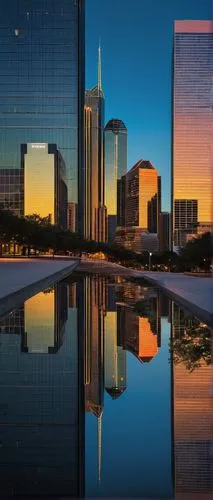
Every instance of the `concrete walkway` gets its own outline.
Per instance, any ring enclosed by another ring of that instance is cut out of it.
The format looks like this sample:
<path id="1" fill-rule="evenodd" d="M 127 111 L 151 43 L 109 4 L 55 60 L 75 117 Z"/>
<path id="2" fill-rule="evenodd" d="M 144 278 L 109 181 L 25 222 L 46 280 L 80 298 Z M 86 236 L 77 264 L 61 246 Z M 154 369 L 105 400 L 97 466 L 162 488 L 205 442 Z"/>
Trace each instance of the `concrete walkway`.
<path id="1" fill-rule="evenodd" d="M 66 277 L 76 268 L 78 261 L 57 260 L 43 259 L 0 259 L 0 314 L 4 313 L 12 308 L 16 307 L 29 297 L 40 291 L 51 286 L 57 281 Z"/>
<path id="2" fill-rule="evenodd" d="M 80 263 L 77 269 L 81 272 L 87 272 L 98 273 L 106 275 L 119 275 L 130 279 L 135 278 L 142 278 L 161 289 L 171 298 L 181 306 L 187 309 L 196 315 L 202 320 L 210 325 L 213 325 L 213 278 L 209 278 L 189 276 L 184 274 L 174 273 L 158 272 L 138 271 L 130 268 L 126 268 L 117 264 L 105 261 L 93 260 L 85 260 Z"/>
<path id="3" fill-rule="evenodd" d="M 134 271 L 133 275 L 138 278 L 145 278 L 147 281 L 163 290 L 173 299 L 186 308 L 211 325 L 213 325 L 213 278 L 208 278 L 188 276 L 183 274 L 174 273 Z"/>

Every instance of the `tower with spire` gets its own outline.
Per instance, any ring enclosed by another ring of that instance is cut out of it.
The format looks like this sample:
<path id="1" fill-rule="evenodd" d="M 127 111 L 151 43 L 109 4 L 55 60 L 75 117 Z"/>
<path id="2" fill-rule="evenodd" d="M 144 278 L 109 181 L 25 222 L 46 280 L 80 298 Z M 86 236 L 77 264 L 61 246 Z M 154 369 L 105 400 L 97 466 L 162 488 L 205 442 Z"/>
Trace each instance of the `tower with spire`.
<path id="1" fill-rule="evenodd" d="M 106 218 L 105 195 L 104 189 L 105 181 L 104 154 L 104 125 L 105 105 L 104 94 L 102 88 L 101 48 L 99 41 L 98 52 L 98 80 L 96 85 L 89 90 L 85 90 L 85 158 L 86 180 L 85 213 L 85 238 L 105 242 L 106 240 Z"/>

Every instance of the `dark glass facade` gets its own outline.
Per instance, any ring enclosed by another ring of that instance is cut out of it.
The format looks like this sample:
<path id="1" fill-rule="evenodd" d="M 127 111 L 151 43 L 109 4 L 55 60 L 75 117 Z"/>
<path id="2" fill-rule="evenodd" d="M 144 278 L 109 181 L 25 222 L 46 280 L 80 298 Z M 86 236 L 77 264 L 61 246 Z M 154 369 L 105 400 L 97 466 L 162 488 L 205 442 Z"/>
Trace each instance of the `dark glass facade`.
<path id="1" fill-rule="evenodd" d="M 171 218 L 170 213 L 166 212 L 161 212 L 159 218 L 159 250 L 161 251 L 165 251 L 169 250 L 170 246 L 170 222 Z"/>
<path id="2" fill-rule="evenodd" d="M 199 225 L 211 226 L 213 219 L 213 209 L 212 144 L 212 85 L 213 63 L 213 21 L 176 21 L 174 28 L 174 59 L 173 92 L 173 137 L 172 178 L 172 238 L 173 248 L 179 248 L 182 244 L 181 229 L 187 233 L 187 227 L 182 228 L 176 221 L 183 219 L 176 216 L 176 201 L 187 200 L 189 205 L 193 199 L 197 201 L 197 221 Z M 188 233 L 192 232 L 190 226 Z"/>
<path id="3" fill-rule="evenodd" d="M 0 209 L 12 210 L 14 214 L 19 216 L 23 216 L 24 212 L 24 173 L 23 169 L 13 168 L 2 168 L 0 171 Z"/>
<path id="4" fill-rule="evenodd" d="M 0 78 L 0 105 L 1 109 L 0 122 L 0 169 L 20 169 L 20 144 L 39 143 L 55 144 L 62 155 L 66 166 L 66 180 L 68 188 L 68 202 L 79 206 L 80 231 L 84 223 L 82 208 L 84 187 L 83 148 L 83 111 L 84 89 L 84 0 L 33 0 L 29 1 L 23 0 L 8 0 L 2 9 L 0 23 L 0 41 L 1 45 L 0 58 L 1 73 Z M 78 201 L 78 190 L 82 195 Z"/>
<path id="5" fill-rule="evenodd" d="M 118 119 L 112 119 L 106 124 L 104 136 L 105 140 L 105 201 L 107 209 L 108 221 L 108 240 L 111 241 L 114 239 L 117 223 L 117 215 L 119 194 L 118 191 L 120 187 L 118 184 L 122 176 L 126 174 L 127 170 L 127 130 L 124 122 Z"/>
<path id="6" fill-rule="evenodd" d="M 68 310 L 68 284 L 62 281 L 55 286 L 28 299 L 22 307 L 15 312 L 10 313 L 0 320 L 0 389 L 1 401 L 0 424 L 0 477 L 2 498 L 47 498 L 82 498 L 84 494 L 84 463 L 83 456 L 84 416 L 83 381 L 81 377 L 83 370 L 83 361 L 80 351 L 79 340 L 83 335 L 83 330 L 78 337 L 78 307 Z"/>

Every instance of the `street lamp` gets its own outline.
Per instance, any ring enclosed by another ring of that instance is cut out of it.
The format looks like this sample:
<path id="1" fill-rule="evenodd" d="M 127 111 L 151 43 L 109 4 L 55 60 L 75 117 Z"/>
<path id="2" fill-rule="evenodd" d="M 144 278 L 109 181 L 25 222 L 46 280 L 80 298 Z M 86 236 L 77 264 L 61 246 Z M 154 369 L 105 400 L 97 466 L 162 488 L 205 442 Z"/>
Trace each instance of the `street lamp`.
<path id="1" fill-rule="evenodd" d="M 152 254 L 153 253 L 149 252 L 149 272 L 151 269 L 151 258 Z"/>

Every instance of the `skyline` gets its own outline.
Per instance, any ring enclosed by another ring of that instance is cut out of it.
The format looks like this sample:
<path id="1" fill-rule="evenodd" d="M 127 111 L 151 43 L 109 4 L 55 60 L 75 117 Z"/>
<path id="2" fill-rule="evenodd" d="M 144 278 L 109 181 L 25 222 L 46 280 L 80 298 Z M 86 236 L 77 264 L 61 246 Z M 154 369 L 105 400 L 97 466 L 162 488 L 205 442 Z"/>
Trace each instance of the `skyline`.
<path id="1" fill-rule="evenodd" d="M 99 41 L 101 37 L 102 59 L 102 85 L 106 102 L 106 122 L 113 117 L 123 120 L 128 130 L 128 170 L 141 158 L 151 161 L 162 177 L 162 210 L 170 211 L 171 132 L 172 62 L 173 38 L 173 24 L 176 19 L 198 19 L 205 20 L 212 19 L 212 0 L 205 0 L 202 5 L 195 5 L 193 0 L 174 2 L 168 6 L 164 0 L 161 4 L 154 0 L 148 5 L 146 1 L 134 0 L 135 10 L 131 12 L 132 22 L 130 27 L 129 20 L 129 1 L 124 4 L 121 0 L 117 0 L 116 4 L 110 0 L 101 3 L 96 0 L 88 0 L 86 7 L 86 88 L 90 88 L 97 83 L 97 54 Z M 144 66 L 146 71 L 146 79 L 142 78 Z M 146 43 L 143 51 L 143 39 Z M 129 89 L 134 89 L 132 96 Z"/>

